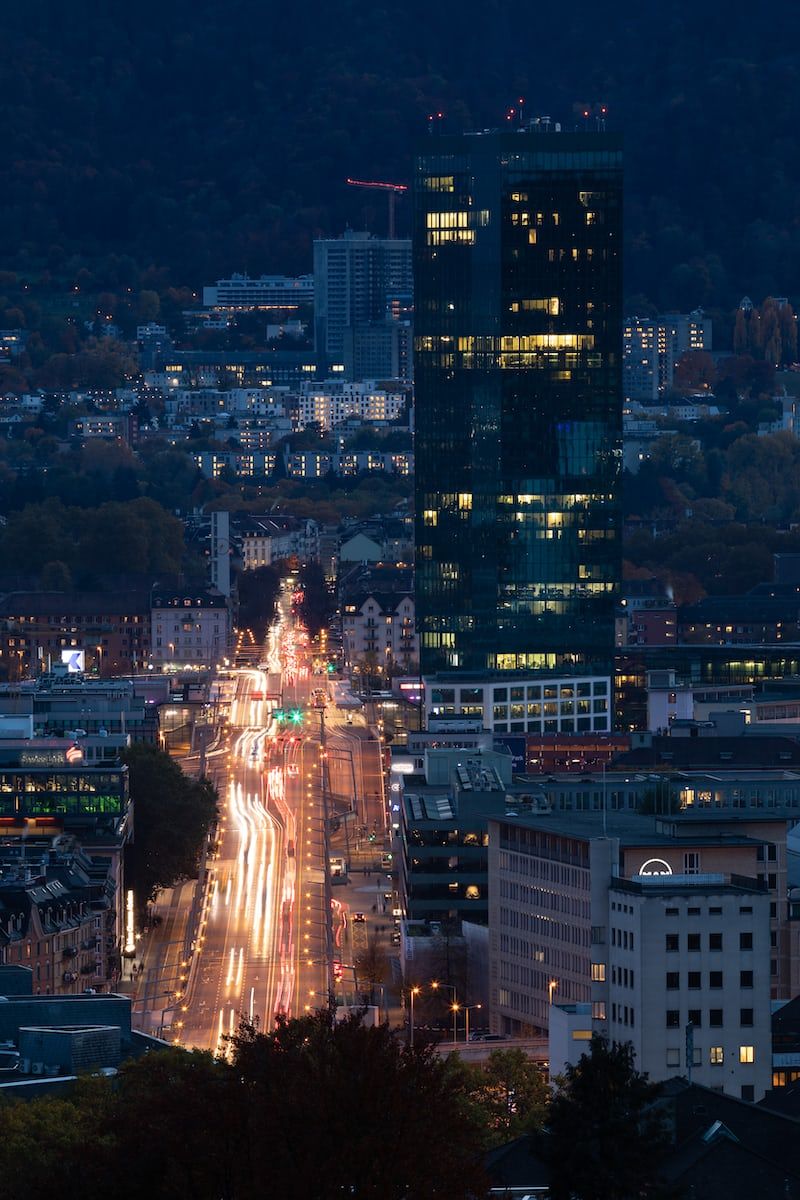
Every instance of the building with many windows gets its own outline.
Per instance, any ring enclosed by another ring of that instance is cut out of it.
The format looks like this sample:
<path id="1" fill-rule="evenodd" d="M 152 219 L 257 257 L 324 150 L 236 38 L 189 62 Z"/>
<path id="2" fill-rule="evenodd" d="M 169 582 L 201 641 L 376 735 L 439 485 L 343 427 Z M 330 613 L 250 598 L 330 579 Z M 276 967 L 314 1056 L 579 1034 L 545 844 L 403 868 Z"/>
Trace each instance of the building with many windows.
<path id="1" fill-rule="evenodd" d="M 429 138 L 416 163 L 414 228 L 416 441 L 417 601 L 423 670 L 608 672 L 614 645 L 614 605 L 620 582 L 621 342 L 621 230 L 622 154 L 620 138 L 606 133 L 553 133 L 525 130 Z"/>
<path id="2" fill-rule="evenodd" d="M 625 399 L 655 404 L 673 384 L 675 365 L 685 352 L 695 350 L 711 351 L 712 335 L 711 321 L 698 309 L 688 314 L 670 313 L 653 318 L 630 317 L 623 324 L 623 382 Z"/>
<path id="3" fill-rule="evenodd" d="M 604 1033 L 613 1041 L 632 1043 L 638 1068 L 655 1081 L 688 1074 L 697 1082 L 747 1101 L 759 1101 L 771 1084 L 772 1056 L 768 895 L 755 878 L 724 874 L 669 874 L 657 859 L 632 880 L 615 876 L 614 839 L 607 840 L 592 861 L 590 976 L 591 1000 L 585 1005 L 580 1030 L 572 1027 L 566 1040 L 555 986 L 550 1011 L 550 1069 L 559 1072 L 579 1058 L 592 1031 Z"/>
<path id="4" fill-rule="evenodd" d="M 344 377 L 378 379 L 407 378 L 409 373 L 402 370 L 407 354 L 402 343 L 407 323 L 396 318 L 396 297 L 413 291 L 410 239 L 378 238 L 368 233 L 349 230 L 340 238 L 314 241 L 315 347 L 318 357 L 344 369 Z"/>
<path id="5" fill-rule="evenodd" d="M 482 675 L 452 672 L 424 678 L 424 699 L 426 724 L 449 718 L 480 718 L 484 727 L 498 734 L 546 734 L 607 733 L 612 729 L 611 684 L 609 676 L 566 676 L 555 678 L 521 674 L 512 680 L 487 682 Z"/>
<path id="6" fill-rule="evenodd" d="M 143 669 L 149 653 L 149 596 L 146 590 L 118 592 L 63 592 L 49 591 L 8 593 L 0 599 L 0 676 L 13 682 L 46 671 L 78 652 L 81 665 L 105 677 Z"/>
<path id="7" fill-rule="evenodd" d="M 229 636 L 229 612 L 225 596 L 209 593 L 171 593 L 153 595 L 151 615 L 152 631 L 151 639 L 152 649 L 151 659 L 154 665 L 209 667 L 220 662 L 227 652 Z"/>
<path id="8" fill-rule="evenodd" d="M 206 307 L 218 310 L 249 310 L 256 309 L 293 311 L 299 307 L 314 305 L 314 278 L 310 274 L 294 278 L 276 275 L 264 275 L 252 278 L 242 274 L 234 274 L 230 278 L 217 280 L 215 285 L 203 287 L 203 302 Z"/>
<path id="9" fill-rule="evenodd" d="M 615 812 L 523 813 L 494 818 L 489 825 L 489 920 L 491 932 L 492 1026 L 497 1032 L 520 1034 L 548 1029 L 554 998 L 561 1004 L 595 1004 L 592 1028 L 624 1041 L 647 1022 L 656 1000 L 671 1014 L 661 1028 L 681 1029 L 690 1019 L 696 1028 L 725 1029 L 727 1047 L 748 1026 L 738 1009 L 769 1008 L 769 1001 L 796 993 L 786 901 L 786 839 L 791 820 L 782 813 L 687 814 L 659 817 Z M 699 956 L 682 964 L 689 971 L 735 971 L 726 981 L 702 975 L 697 990 L 718 991 L 735 984 L 740 991 L 718 1004 L 713 996 L 690 1006 L 687 996 L 674 1005 L 665 1002 L 666 991 L 695 990 L 695 978 L 666 986 L 666 971 L 682 970 L 680 958 L 659 965 L 656 951 L 667 953 L 666 933 L 678 937 L 674 952 Z M 646 997 L 635 989 L 646 981 L 640 972 L 663 971 L 664 976 Z M 747 970 L 765 994 L 755 1003 L 739 992 L 755 993 L 738 973 Z M 721 1027 L 709 1011 L 696 1022 L 696 1008 L 728 1010 Z M 599 984 L 630 988 L 627 997 L 597 988 Z M 633 981 L 619 983 L 618 967 L 634 971 Z M 666 899 L 664 889 L 670 888 L 685 899 Z M 709 952 L 719 956 L 712 965 L 701 956 Z M 738 950 L 751 954 L 747 961 L 738 962 Z M 739 900 L 718 900 L 718 896 L 747 897 Z M 676 918 L 665 930 L 662 918 Z M 626 951 L 639 956 L 623 962 Z"/>

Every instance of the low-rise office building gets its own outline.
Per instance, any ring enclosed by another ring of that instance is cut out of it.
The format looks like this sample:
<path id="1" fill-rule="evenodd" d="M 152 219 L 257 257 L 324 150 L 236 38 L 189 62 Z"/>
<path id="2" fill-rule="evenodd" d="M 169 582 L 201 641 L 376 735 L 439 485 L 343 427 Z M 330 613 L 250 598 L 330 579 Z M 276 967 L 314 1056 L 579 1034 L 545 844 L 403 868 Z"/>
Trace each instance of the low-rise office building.
<path id="1" fill-rule="evenodd" d="M 611 684 L 608 676 L 542 678 L 542 676 L 521 677 L 506 681 L 479 675 L 454 674 L 426 675 L 424 682 L 426 724 L 441 716 L 481 717 L 485 728 L 495 733 L 544 734 L 583 733 L 609 733 L 612 726 Z"/>
<path id="2" fill-rule="evenodd" d="M 158 707 L 154 695 L 148 695 L 149 677 L 101 679 L 79 673 L 70 673 L 64 668 L 19 683 L 0 685 L 0 718 L 30 718 L 29 729 L 18 731 L 24 736 L 70 738 L 82 742 L 83 759 L 88 762 L 100 762 L 115 759 L 128 740 L 154 742 L 158 735 Z"/>
<path id="3" fill-rule="evenodd" d="M 555 1073 L 576 1062 L 594 1032 L 633 1046 L 637 1067 L 655 1081 L 688 1074 L 699 1083 L 749 1101 L 760 1100 L 771 1083 L 771 1008 L 769 982 L 770 945 L 767 890 L 753 878 L 720 874 L 694 875 L 643 874 L 630 880 L 614 876 L 614 839 L 608 839 L 592 859 L 592 932 L 590 972 L 592 1001 L 582 1004 L 558 1005 L 556 978 L 549 1013 L 550 1067 Z M 604 849 L 607 853 L 605 873 L 602 864 Z"/>
<path id="4" fill-rule="evenodd" d="M 97 994 L 95 989 L 87 989 L 78 994 L 60 995 L 36 994 L 34 974 L 27 966 L 0 965 L 0 1042 L 4 1047 L 0 1092 L 8 1099 L 25 1100 L 44 1095 L 67 1095 L 79 1076 L 94 1072 L 113 1072 L 126 1060 L 137 1057 L 151 1049 L 164 1048 L 164 1042 L 134 1030 L 131 1021 L 132 1003 L 129 995 Z"/>
<path id="5" fill-rule="evenodd" d="M 403 908 L 409 920 L 438 921 L 466 919 L 484 925 L 488 917 L 488 817 L 505 812 L 510 774 L 510 756 L 492 751 L 467 754 L 461 749 L 426 749 L 424 776 L 402 776 L 402 790 L 399 794 L 400 888 Z"/>
<path id="6" fill-rule="evenodd" d="M 746 878 L 765 898 L 757 904 L 769 957 L 763 973 L 772 998 L 789 997 L 797 990 L 790 950 L 790 932 L 786 909 L 786 816 L 757 814 L 653 817 L 632 814 L 575 813 L 499 816 L 489 824 L 489 907 L 493 985 L 492 1020 L 495 1031 L 518 1034 L 546 1030 L 554 993 L 561 1003 L 585 1003 L 593 1000 L 591 963 L 596 929 L 610 923 L 601 917 L 612 885 L 625 890 L 625 881 L 653 875 L 712 877 L 716 887 L 720 876 Z"/>

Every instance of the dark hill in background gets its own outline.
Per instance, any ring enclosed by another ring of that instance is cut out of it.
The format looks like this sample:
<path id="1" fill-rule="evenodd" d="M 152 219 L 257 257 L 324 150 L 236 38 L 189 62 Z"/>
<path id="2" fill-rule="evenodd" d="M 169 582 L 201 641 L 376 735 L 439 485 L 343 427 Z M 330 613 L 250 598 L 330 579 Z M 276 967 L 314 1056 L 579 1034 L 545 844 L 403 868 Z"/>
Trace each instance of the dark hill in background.
<path id="1" fill-rule="evenodd" d="M 90 267 L 97 287 L 199 285 L 234 270 L 299 272 L 310 269 L 310 239 L 317 233 L 339 234 L 347 223 L 385 228 L 384 205 L 343 185 L 346 175 L 409 181 L 413 141 L 433 107 L 479 128 L 498 122 L 519 93 L 529 109 L 569 123 L 574 101 L 607 101 L 613 126 L 625 131 L 628 161 L 627 290 L 661 306 L 732 306 L 744 294 L 791 293 L 800 274 L 800 163 L 795 142 L 800 75 L 800 17 L 794 4 L 761 11 L 751 4 L 641 3 L 635 6 L 577 0 L 571 5 L 407 0 L 403 3 L 272 3 L 261 0 L 164 0 L 158 5 L 43 0 L 27 5 L 3 5 L 0 15 L 0 266 L 34 276 L 48 269 L 55 283 L 73 282 L 82 266 Z"/>

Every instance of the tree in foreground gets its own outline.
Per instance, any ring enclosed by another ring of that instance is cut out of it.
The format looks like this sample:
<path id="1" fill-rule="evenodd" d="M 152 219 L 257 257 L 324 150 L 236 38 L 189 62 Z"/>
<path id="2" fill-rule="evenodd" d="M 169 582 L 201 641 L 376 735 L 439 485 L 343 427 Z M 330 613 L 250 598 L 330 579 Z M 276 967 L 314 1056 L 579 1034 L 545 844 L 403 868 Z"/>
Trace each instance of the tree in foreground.
<path id="1" fill-rule="evenodd" d="M 431 1048 L 408 1048 L 384 1025 L 369 1029 L 357 1015 L 337 1022 L 332 1011 L 322 1010 L 313 1015 L 283 1023 L 267 1035 L 245 1025 L 233 1041 L 235 1073 L 243 1080 L 251 1179 L 270 1179 L 271 1194 L 284 1200 L 333 1200 L 346 1196 L 362 1200 L 422 1200 L 479 1198 L 487 1193 L 480 1157 L 483 1130 L 473 1110 L 465 1105 L 457 1082 Z"/>
<path id="2" fill-rule="evenodd" d="M 369 1029 L 357 1015 L 339 1022 L 325 1009 L 307 1017 L 284 1021 L 268 1034 L 243 1024 L 229 1049 L 231 1060 L 173 1048 L 124 1064 L 115 1080 L 87 1079 L 67 1098 L 0 1103 L 0 1194 L 4 1200 L 50 1200 L 56 1178 L 83 1200 L 139 1200 L 167 1197 L 171 1200 L 415 1200 L 483 1200 L 488 1187 L 482 1168 L 483 1116 L 466 1098 L 457 1079 L 432 1049 L 409 1048 L 384 1025 Z"/>
<path id="3" fill-rule="evenodd" d="M 131 850 L 131 863 L 138 907 L 141 912 L 160 888 L 169 887 L 182 880 L 196 876 L 202 843 L 217 812 L 217 795 L 214 786 L 207 780 L 192 780 L 167 753 L 152 745 L 138 744 L 126 750 L 124 758 L 129 770 L 129 784 L 134 813 L 134 838 Z"/>
<path id="4" fill-rule="evenodd" d="M 609 1043 L 597 1035 L 592 1040 L 589 1053 L 582 1055 L 576 1066 L 568 1066 L 549 1105 L 545 1129 L 538 1141 L 539 1153 L 551 1170 L 551 1200 L 660 1200 L 668 1195 L 658 1179 L 659 1167 L 669 1144 L 661 1113 L 653 1106 L 661 1088 L 634 1068 L 634 1053 L 630 1044 Z"/>

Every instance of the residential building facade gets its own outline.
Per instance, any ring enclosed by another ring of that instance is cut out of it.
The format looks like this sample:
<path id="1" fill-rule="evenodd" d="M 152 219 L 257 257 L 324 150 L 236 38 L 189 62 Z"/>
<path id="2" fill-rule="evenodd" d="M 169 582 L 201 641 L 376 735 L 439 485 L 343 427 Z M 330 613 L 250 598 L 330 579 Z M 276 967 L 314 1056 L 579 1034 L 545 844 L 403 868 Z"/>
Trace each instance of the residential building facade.
<path id="1" fill-rule="evenodd" d="M 154 592 L 151 615 L 151 661 L 158 666 L 180 666 L 209 667 L 220 662 L 227 652 L 229 640 L 229 612 L 225 597 L 208 593 L 173 593 L 161 594 Z"/>

